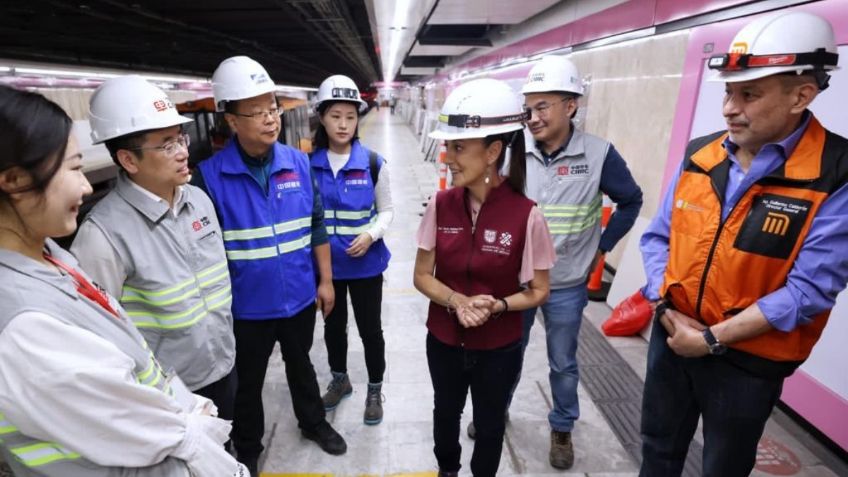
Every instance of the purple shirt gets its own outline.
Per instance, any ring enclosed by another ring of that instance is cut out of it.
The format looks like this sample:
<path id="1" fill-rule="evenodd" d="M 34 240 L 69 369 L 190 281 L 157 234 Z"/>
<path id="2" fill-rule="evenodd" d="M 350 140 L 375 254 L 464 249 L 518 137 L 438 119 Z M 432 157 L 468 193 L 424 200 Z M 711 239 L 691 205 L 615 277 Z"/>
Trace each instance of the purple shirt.
<path id="1" fill-rule="evenodd" d="M 844 185 L 824 201 L 814 219 L 800 251 L 788 275 L 784 286 L 761 298 L 757 302 L 766 319 L 775 328 L 782 331 L 791 331 L 799 325 L 809 323 L 814 316 L 833 307 L 837 296 L 845 287 L 848 280 L 848 185 Z M 799 127 L 783 141 L 764 145 L 754 158 L 747 174 L 742 170 L 734 153 L 739 148 L 727 138 L 723 144 L 731 162 L 722 211 L 723 221 L 732 208 L 754 183 L 775 170 L 791 155 L 812 118 L 812 113 L 806 113 Z M 639 241 L 648 282 L 641 292 L 648 300 L 658 300 L 668 260 L 670 221 L 674 193 L 680 176 L 680 170 L 670 183 L 657 214 Z"/>

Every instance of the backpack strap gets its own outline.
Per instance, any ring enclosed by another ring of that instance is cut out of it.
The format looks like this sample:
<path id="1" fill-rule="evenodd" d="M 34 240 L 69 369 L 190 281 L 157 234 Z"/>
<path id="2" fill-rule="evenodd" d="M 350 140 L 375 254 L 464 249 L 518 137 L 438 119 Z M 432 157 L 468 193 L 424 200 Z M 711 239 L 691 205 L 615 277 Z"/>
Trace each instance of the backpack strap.
<path id="1" fill-rule="evenodd" d="M 378 154 L 374 151 L 369 151 L 369 167 L 372 183 L 375 187 L 377 185 L 379 172 L 378 163 Z"/>

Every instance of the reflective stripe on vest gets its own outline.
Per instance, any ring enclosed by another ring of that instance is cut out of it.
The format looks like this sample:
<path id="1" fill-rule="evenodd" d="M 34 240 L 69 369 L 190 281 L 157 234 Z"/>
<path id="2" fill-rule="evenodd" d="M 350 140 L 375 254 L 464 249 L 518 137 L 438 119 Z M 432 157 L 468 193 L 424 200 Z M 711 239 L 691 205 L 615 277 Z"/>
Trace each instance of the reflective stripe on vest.
<path id="1" fill-rule="evenodd" d="M 121 301 L 129 316 L 133 318 L 138 328 L 176 329 L 191 326 L 207 316 L 208 312 L 229 303 L 232 299 L 230 284 L 205 296 L 201 291 L 202 288 L 208 288 L 228 280 L 229 275 L 226 262 L 221 262 L 198 273 L 195 277 L 163 290 L 144 290 L 129 286 L 124 286 Z M 199 301 L 188 309 L 183 308 L 187 298 L 200 297 Z"/>
<path id="2" fill-rule="evenodd" d="M 288 253 L 309 247 L 311 243 L 311 231 L 312 217 L 308 216 L 295 219 L 260 228 L 236 230 L 224 230 L 223 235 L 228 260 L 254 260 L 270 258 L 280 254 Z M 232 243 L 271 238 L 283 234 L 297 231 L 305 232 L 305 236 L 292 240 L 279 243 L 275 246 L 256 247 L 241 249 L 231 249 Z"/>
<path id="3" fill-rule="evenodd" d="M 599 222 L 602 210 L 602 197 L 599 193 L 589 204 L 579 205 L 539 204 L 541 210 L 547 222 L 551 235 L 567 235 L 579 233 L 590 228 Z"/>
<path id="4" fill-rule="evenodd" d="M 33 468 L 63 460 L 73 460 L 81 458 L 80 454 L 73 452 L 57 443 L 43 442 L 10 448 L 9 451 L 22 463 L 28 467 Z"/>
<path id="5" fill-rule="evenodd" d="M 338 210 L 325 210 L 325 218 L 329 223 L 327 226 L 327 233 L 333 235 L 349 235 L 356 236 L 366 232 L 376 223 L 376 210 L 373 205 L 370 209 L 358 211 Z M 345 221 L 357 221 L 360 223 L 348 225 L 342 225 Z M 366 219 L 369 221 L 362 223 L 360 222 Z"/>
<path id="6" fill-rule="evenodd" d="M 307 248 L 311 245 L 311 232 L 300 238 L 290 241 L 281 243 L 276 246 L 242 250 L 226 250 L 228 260 L 255 260 L 269 258 L 273 257 L 279 254 L 283 254 Z"/>

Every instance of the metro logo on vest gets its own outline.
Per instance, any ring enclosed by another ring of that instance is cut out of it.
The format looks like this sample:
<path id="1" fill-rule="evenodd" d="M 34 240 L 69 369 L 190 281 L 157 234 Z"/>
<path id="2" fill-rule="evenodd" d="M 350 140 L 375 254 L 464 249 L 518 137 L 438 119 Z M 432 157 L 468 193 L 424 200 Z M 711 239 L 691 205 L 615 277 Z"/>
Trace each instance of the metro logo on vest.
<path id="1" fill-rule="evenodd" d="M 772 194 L 763 194 L 756 197 L 749 213 L 742 225 L 741 230 L 733 246 L 744 251 L 769 257 L 785 259 L 790 255 L 800 235 L 813 204 L 808 200 Z"/>

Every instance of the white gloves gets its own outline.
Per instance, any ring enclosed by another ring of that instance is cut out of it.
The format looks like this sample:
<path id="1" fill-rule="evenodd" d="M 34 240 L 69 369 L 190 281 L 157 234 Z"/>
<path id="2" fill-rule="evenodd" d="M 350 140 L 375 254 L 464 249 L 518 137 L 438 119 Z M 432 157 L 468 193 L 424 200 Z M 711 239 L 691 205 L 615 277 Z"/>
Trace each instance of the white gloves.
<path id="1" fill-rule="evenodd" d="M 186 433 L 182 443 L 172 455 L 185 461 L 193 477 L 234 477 L 249 476 L 249 472 L 230 455 L 224 448 L 224 443 L 228 440 L 231 427 L 231 422 L 214 417 L 194 414 L 186 415 L 187 419 Z"/>

